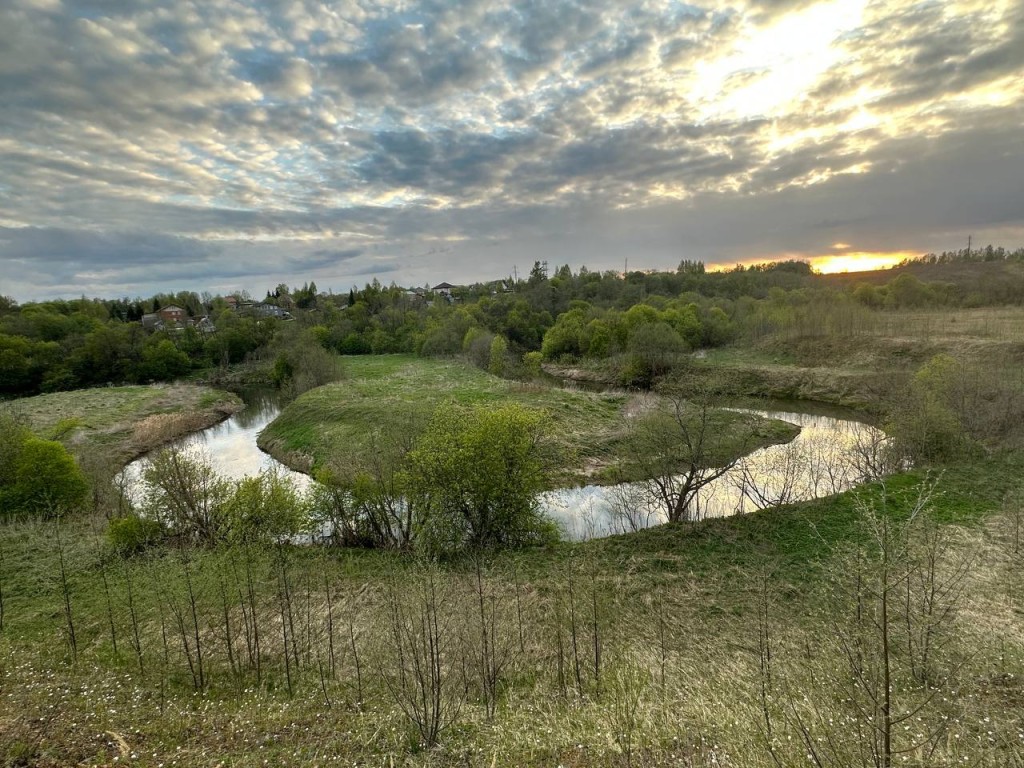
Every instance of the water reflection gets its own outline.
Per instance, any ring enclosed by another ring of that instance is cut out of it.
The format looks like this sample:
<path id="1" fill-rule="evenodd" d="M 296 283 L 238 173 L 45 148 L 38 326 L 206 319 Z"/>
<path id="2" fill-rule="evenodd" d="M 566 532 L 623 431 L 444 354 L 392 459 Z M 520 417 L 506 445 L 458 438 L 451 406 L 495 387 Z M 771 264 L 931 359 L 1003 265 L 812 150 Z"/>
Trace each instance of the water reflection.
<path id="1" fill-rule="evenodd" d="M 870 477 L 875 470 L 874 459 L 885 440 L 884 432 L 859 422 L 822 415 L 784 411 L 735 409 L 789 422 L 801 427 L 801 433 L 788 444 L 768 446 L 749 455 L 724 475 L 701 489 L 690 512 L 693 520 L 733 515 L 834 494 L 848 489 Z M 578 540 L 637 530 L 666 522 L 666 514 L 647 484 L 642 482 L 607 486 L 587 486 L 548 492 L 541 497 L 542 509 L 560 524 L 569 538 Z"/>
<path id="2" fill-rule="evenodd" d="M 691 519 L 725 516 L 838 493 L 862 482 L 874 473 L 873 461 L 886 437 L 880 430 L 847 418 L 786 410 L 736 409 L 787 421 L 802 427 L 799 435 L 788 444 L 765 447 L 749 455 L 730 471 L 701 490 L 691 511 Z M 218 474 L 235 480 L 272 469 L 293 480 L 299 491 L 306 491 L 314 481 L 306 475 L 291 470 L 258 448 L 255 442 L 260 432 L 281 410 L 276 391 L 257 390 L 243 393 L 246 408 L 219 424 L 180 440 L 173 444 L 188 453 L 206 456 Z M 665 516 L 644 483 L 631 483 L 614 486 L 589 486 L 551 491 L 540 496 L 542 510 L 558 522 L 569 538 L 579 540 L 642 529 L 665 521 Z M 141 502 L 144 488 L 142 477 L 149 460 L 145 456 L 129 464 L 123 471 L 125 489 L 134 502 Z"/>
<path id="3" fill-rule="evenodd" d="M 305 491 L 312 481 L 308 476 L 291 470 L 257 447 L 256 441 L 259 434 L 281 411 L 277 393 L 271 390 L 252 390 L 240 393 L 247 406 L 223 422 L 174 442 L 170 446 L 183 450 L 185 454 L 206 457 L 219 475 L 236 480 L 268 470 L 276 470 L 279 474 L 289 477 L 300 491 Z M 143 495 L 143 474 L 149 463 L 148 456 L 143 456 L 125 467 L 122 473 L 126 489 L 133 502 L 141 502 Z"/>

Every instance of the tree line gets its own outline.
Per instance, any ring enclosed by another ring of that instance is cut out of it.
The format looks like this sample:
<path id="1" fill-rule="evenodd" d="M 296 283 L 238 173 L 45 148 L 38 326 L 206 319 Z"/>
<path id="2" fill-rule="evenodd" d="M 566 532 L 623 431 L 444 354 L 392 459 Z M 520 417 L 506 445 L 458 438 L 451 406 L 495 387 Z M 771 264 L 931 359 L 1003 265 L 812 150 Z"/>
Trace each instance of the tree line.
<path id="1" fill-rule="evenodd" d="M 899 269 L 889 281 L 836 280 L 815 273 L 806 261 L 782 261 L 708 272 L 700 261 L 683 260 L 675 271 L 617 273 L 558 267 L 550 277 L 538 262 L 525 280 L 501 280 L 454 288 L 451 298 L 374 281 L 346 294 L 322 294 L 311 281 L 292 289 L 283 283 L 267 293 L 266 302 L 284 307 L 322 349 L 339 354 L 411 353 L 426 356 L 467 355 L 480 366 L 513 375 L 534 371 L 540 360 L 620 357 L 624 383 L 649 384 L 674 353 L 762 337 L 767 332 L 836 332 L 860 322 L 858 312 L 965 306 L 1021 301 L 1024 290 L 1006 290 L 1007 279 L 987 294 L 945 281 L 927 281 Z M 276 319 L 233 311 L 223 297 L 184 292 L 131 300 L 78 299 L 18 304 L 8 297 L 0 301 L 0 395 L 22 395 L 100 385 L 171 380 L 193 371 L 257 360 L 275 361 L 297 332 Z M 150 333 L 138 322 L 143 314 L 171 304 L 183 307 L 190 317 L 209 316 L 213 329 L 184 328 Z M 1015 253 L 989 247 L 975 251 L 981 260 L 1013 260 Z M 278 382 L 295 377 L 286 359 L 277 373 Z M 955 261 L 965 256 L 923 257 L 924 264 Z"/>

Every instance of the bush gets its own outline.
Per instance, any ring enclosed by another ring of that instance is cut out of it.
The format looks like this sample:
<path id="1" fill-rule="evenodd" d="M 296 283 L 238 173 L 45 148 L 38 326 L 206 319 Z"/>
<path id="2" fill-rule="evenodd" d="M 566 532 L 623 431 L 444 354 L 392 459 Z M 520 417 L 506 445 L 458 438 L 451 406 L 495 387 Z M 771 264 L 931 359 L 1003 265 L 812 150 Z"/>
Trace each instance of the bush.
<path id="1" fill-rule="evenodd" d="M 86 499 L 89 488 L 84 475 L 72 456 L 61 443 L 34 437 L 14 416 L 6 415 L 0 421 L 0 426 L 5 434 L 0 451 L 0 513 L 17 516 L 54 515 L 79 507 Z"/>
<path id="2" fill-rule="evenodd" d="M 154 546 L 160 542 L 166 533 L 165 528 L 156 520 L 132 514 L 124 517 L 115 518 L 110 521 L 107 531 L 107 537 L 110 544 L 117 553 L 126 556 L 138 554 Z"/>
<path id="3" fill-rule="evenodd" d="M 894 409 L 886 428 L 893 438 L 896 449 L 901 458 L 916 463 L 932 463 L 949 461 L 960 457 L 971 445 L 955 403 L 960 374 L 960 364 L 948 355 L 942 354 L 934 357 L 915 374 L 907 392 Z"/>
<path id="4" fill-rule="evenodd" d="M 519 546 L 549 540 L 553 530 L 538 510 L 537 495 L 547 484 L 540 453 L 544 415 L 515 404 L 493 409 L 481 407 L 469 410 L 448 406 L 440 408 L 410 454 L 412 492 L 419 504 L 418 543 L 428 552 L 436 554 L 456 554 L 468 551 Z"/>

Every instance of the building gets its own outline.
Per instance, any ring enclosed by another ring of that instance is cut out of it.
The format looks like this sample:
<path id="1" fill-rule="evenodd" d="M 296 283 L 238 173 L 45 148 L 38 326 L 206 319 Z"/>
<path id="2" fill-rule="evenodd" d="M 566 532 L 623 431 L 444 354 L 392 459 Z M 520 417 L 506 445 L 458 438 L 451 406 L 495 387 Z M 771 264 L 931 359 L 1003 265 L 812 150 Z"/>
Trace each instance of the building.
<path id="1" fill-rule="evenodd" d="M 442 295 L 446 297 L 451 297 L 454 286 L 447 282 L 443 282 L 431 288 L 433 291 Z"/>
<path id="2" fill-rule="evenodd" d="M 141 319 L 141 323 L 146 331 L 154 332 L 163 329 L 164 323 L 160 316 L 155 313 L 149 313 L 143 315 Z"/>
<path id="3" fill-rule="evenodd" d="M 168 305 L 168 306 L 158 309 L 156 313 L 165 325 L 184 325 L 187 319 L 187 314 L 186 310 L 175 305 Z"/>
<path id="4" fill-rule="evenodd" d="M 276 305 L 267 303 L 260 303 L 253 306 L 253 310 L 258 317 L 265 318 L 269 317 L 281 319 L 291 319 L 291 314 L 282 308 Z"/>

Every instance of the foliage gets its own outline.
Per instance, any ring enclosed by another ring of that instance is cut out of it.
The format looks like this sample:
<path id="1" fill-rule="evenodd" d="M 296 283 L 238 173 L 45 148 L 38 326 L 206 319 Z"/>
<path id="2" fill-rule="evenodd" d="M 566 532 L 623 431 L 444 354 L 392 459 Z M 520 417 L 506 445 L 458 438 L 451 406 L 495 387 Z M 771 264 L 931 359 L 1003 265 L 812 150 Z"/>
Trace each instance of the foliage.
<path id="1" fill-rule="evenodd" d="M 265 471 L 255 476 L 246 477 L 236 482 L 232 495 L 224 507 L 226 539 L 236 542 L 277 542 L 304 532 L 307 519 L 306 503 L 291 480 L 276 471 Z"/>
<path id="2" fill-rule="evenodd" d="M 169 448 L 161 451 L 151 458 L 143 473 L 145 496 L 142 511 L 145 518 L 156 522 L 188 543 L 207 546 L 229 543 L 275 543 L 304 532 L 309 518 L 308 503 L 290 479 L 274 471 L 268 471 L 233 482 L 219 475 L 204 455 L 187 453 L 181 449 Z"/>
<path id="3" fill-rule="evenodd" d="M 547 485 L 541 455 L 544 415 L 513 403 L 492 409 L 484 408 L 463 409 L 452 406 L 440 407 L 409 457 L 412 476 L 412 493 L 424 507 L 418 525 L 421 544 L 426 551 L 444 554 L 519 546 L 544 540 L 550 532 L 538 509 L 536 495 Z"/>
<path id="4" fill-rule="evenodd" d="M 0 514 L 9 517 L 25 516 L 30 517 L 55 515 L 75 509 L 85 502 L 89 488 L 85 477 L 74 458 L 60 442 L 41 439 L 32 435 L 24 424 L 10 413 L 0 413 L 0 430 L 4 435 L 0 449 Z"/>
<path id="5" fill-rule="evenodd" d="M 158 520 L 134 514 L 124 516 L 111 519 L 107 528 L 107 539 L 114 551 L 121 556 L 130 556 L 138 554 L 153 548 L 162 540 L 166 533 L 166 529 Z"/>
<path id="6" fill-rule="evenodd" d="M 298 331 L 308 328 L 316 343 L 304 348 L 308 353 L 318 348 L 349 355 L 402 353 L 441 357 L 466 352 L 482 369 L 490 366 L 489 346 L 494 335 L 504 337 L 515 360 L 527 352 L 542 351 L 546 359 L 575 358 L 610 359 L 628 353 L 633 335 L 643 326 L 663 321 L 679 334 L 688 349 L 721 347 L 739 338 L 758 339 L 779 333 L 818 336 L 855 331 L 867 318 L 881 313 L 929 308 L 1020 304 L 1024 289 L 1020 252 L 991 247 L 929 256 L 904 263 L 894 270 L 850 276 L 816 274 L 806 261 L 787 261 L 750 265 L 709 273 L 700 260 L 683 259 L 675 271 L 596 272 L 560 266 L 551 275 L 537 262 L 526 280 L 505 279 L 459 287 L 450 299 L 375 281 L 338 295 L 320 293 L 312 281 L 292 290 L 283 283 L 267 293 L 266 301 L 290 312 L 288 322 L 229 307 L 225 298 L 185 292 L 133 299 L 81 299 L 25 303 L 8 300 L 0 310 L 0 394 L 29 394 L 105 384 L 171 380 L 199 369 L 277 356 L 279 377 L 305 388 L 289 351 Z M 209 324 L 149 333 L 139 322 L 143 314 L 169 304 L 182 306 L 190 318 L 209 317 Z M 631 354 L 622 362 L 650 378 L 652 365 Z M 323 359 L 307 362 L 323 370 Z"/>
<path id="7" fill-rule="evenodd" d="M 187 540 L 198 544 L 211 545 L 226 540 L 230 532 L 230 519 L 227 514 L 231 493 L 231 485 L 216 473 L 208 459 L 201 456 L 189 455 L 179 449 L 169 448 L 161 451 L 151 458 L 143 474 L 147 493 L 144 511 L 146 516 L 156 520 Z"/>
<path id="8" fill-rule="evenodd" d="M 497 335 L 492 340 L 489 351 L 488 372 L 496 376 L 502 376 L 505 372 L 507 362 L 506 358 L 508 349 L 508 344 L 503 336 Z"/>
<path id="9" fill-rule="evenodd" d="M 274 383 L 288 398 L 294 398 L 306 391 L 342 378 L 341 361 L 335 353 L 325 348 L 320 340 L 327 336 L 326 329 L 320 326 L 310 329 L 297 331 L 290 329 L 286 332 L 281 333 L 275 343 L 279 350 L 273 367 L 272 376 Z"/>
<path id="10" fill-rule="evenodd" d="M 928 463 L 948 461 L 959 457 L 968 446 L 968 439 L 960 416 L 955 406 L 955 398 L 961 365 L 949 355 L 942 354 L 934 357 L 913 376 L 908 390 L 893 409 L 887 428 L 893 439 L 895 447 L 901 458 L 915 463 L 920 462 Z"/>

